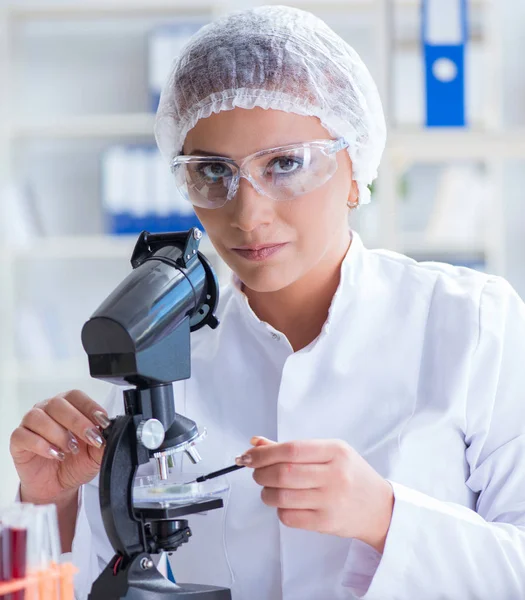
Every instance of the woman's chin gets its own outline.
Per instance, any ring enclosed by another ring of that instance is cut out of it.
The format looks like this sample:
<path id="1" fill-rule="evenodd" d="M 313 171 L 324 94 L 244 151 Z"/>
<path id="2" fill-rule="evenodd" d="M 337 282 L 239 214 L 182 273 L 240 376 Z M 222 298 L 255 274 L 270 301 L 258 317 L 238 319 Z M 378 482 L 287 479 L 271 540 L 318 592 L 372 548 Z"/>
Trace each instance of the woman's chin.
<path id="1" fill-rule="evenodd" d="M 262 267 L 247 269 L 243 269 L 236 266 L 233 270 L 246 287 L 254 292 L 263 293 L 267 293 L 276 292 L 290 285 L 296 279 L 287 277 L 281 268 Z"/>

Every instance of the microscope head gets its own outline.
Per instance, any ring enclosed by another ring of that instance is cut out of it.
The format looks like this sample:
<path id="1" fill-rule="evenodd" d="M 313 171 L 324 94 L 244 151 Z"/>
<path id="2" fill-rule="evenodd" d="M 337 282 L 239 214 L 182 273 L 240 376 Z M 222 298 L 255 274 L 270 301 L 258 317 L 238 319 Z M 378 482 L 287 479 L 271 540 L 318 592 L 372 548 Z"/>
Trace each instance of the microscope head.
<path id="1" fill-rule="evenodd" d="M 218 302 L 218 282 L 210 263 L 197 249 L 202 235 L 199 229 L 193 228 L 187 232 L 158 234 L 141 233 L 131 259 L 133 270 L 99 307 L 82 329 L 82 344 L 88 355 L 91 376 L 121 385 L 135 386 L 137 394 L 128 396 L 126 412 L 142 415 L 141 432 L 143 444 L 157 458 L 184 449 L 194 462 L 200 458 L 192 446 L 199 436 L 196 423 L 175 413 L 172 382 L 189 378 L 191 373 L 190 332 L 207 325 L 214 329 L 219 325 L 215 315 Z M 162 425 L 163 435 L 157 421 Z"/>
<path id="2" fill-rule="evenodd" d="M 82 329 L 82 343 L 88 355 L 91 375 L 121 385 L 133 385 L 144 388 L 188 378 L 190 373 L 189 333 L 206 325 L 215 328 L 219 324 L 214 314 L 218 300 L 218 286 L 216 277 L 208 261 L 197 249 L 202 233 L 196 227 L 188 232 L 155 235 L 144 232 L 140 235 L 131 260 L 134 269 L 97 309 Z"/>

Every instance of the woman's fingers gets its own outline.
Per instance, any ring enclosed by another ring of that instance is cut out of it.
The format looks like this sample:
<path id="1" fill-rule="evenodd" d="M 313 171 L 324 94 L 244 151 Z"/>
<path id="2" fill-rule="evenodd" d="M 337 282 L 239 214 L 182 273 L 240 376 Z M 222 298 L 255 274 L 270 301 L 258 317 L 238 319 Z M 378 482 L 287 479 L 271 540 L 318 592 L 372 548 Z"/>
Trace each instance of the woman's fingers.
<path id="1" fill-rule="evenodd" d="M 288 509 L 278 508 L 277 513 L 280 521 L 287 527 L 313 531 L 320 531 L 320 525 L 319 527 L 320 520 L 319 511 L 306 509 Z"/>
<path id="2" fill-rule="evenodd" d="M 72 390 L 61 395 L 66 400 L 90 420 L 104 429 L 110 425 L 110 421 L 105 410 L 85 393 L 79 390 Z"/>
<path id="3" fill-rule="evenodd" d="M 72 450 L 72 437 L 68 430 L 60 424 L 41 408 L 35 407 L 24 416 L 21 423 L 22 428 L 26 429 L 40 437 L 50 444 L 64 452 L 68 452 Z M 78 452 L 78 443 L 75 439 L 76 446 Z"/>
<path id="4" fill-rule="evenodd" d="M 265 487 L 261 493 L 261 497 L 264 503 L 268 506 L 282 509 L 317 510 L 323 507 L 322 503 L 324 496 L 322 490 L 316 489 L 301 490 L 269 488 Z"/>
<path id="5" fill-rule="evenodd" d="M 20 462 L 23 462 L 23 456 L 28 453 L 35 454 L 44 458 L 63 461 L 65 458 L 65 453 L 59 448 L 49 442 L 48 440 L 24 427 L 18 427 L 11 435 L 10 448 L 12 456 Z"/>
<path id="6" fill-rule="evenodd" d="M 250 443 L 253 447 L 265 446 L 269 445 L 276 444 L 276 442 L 262 436 L 255 436 L 251 438 Z"/>
<path id="7" fill-rule="evenodd" d="M 320 488 L 329 483 L 330 469 L 329 465 L 323 464 L 281 463 L 271 466 L 255 469 L 253 473 L 253 478 L 259 485 L 274 488 L 307 489 Z"/>
<path id="8" fill-rule="evenodd" d="M 101 448 L 104 443 L 104 439 L 92 420 L 86 416 L 86 413 L 93 415 L 95 407 L 100 408 L 96 403 L 92 401 L 86 403 L 84 398 L 78 396 L 79 393 L 86 398 L 90 399 L 84 394 L 78 391 L 76 395 L 68 395 L 67 399 L 61 396 L 57 396 L 45 402 L 42 410 L 57 423 L 67 430 L 71 432 L 75 437 L 96 448 Z M 82 410 L 77 407 L 80 406 Z"/>
<path id="9" fill-rule="evenodd" d="M 236 458 L 236 464 L 256 468 L 260 468 L 280 463 L 329 463 L 340 452 L 341 442 L 326 440 L 306 440 L 300 441 L 268 444 L 258 445 L 250 449 L 244 454 Z"/>

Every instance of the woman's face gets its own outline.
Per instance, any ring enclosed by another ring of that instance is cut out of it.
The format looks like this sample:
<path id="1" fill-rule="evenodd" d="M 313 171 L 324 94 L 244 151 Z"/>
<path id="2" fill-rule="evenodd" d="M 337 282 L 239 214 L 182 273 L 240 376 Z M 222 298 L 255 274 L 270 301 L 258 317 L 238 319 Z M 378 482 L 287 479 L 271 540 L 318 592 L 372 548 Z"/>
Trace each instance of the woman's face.
<path id="1" fill-rule="evenodd" d="M 348 202 L 357 199 L 357 186 L 352 180 L 351 162 L 345 149 L 337 154 L 338 169 L 330 180 L 310 193 L 288 200 L 276 201 L 257 192 L 245 178 L 241 178 L 236 196 L 221 208 L 211 209 L 195 207 L 196 212 L 218 253 L 249 289 L 258 292 L 276 292 L 305 277 L 319 265 L 339 262 L 348 246 Z M 332 138 L 317 118 L 302 116 L 275 110 L 266 110 L 258 107 L 249 110 L 237 108 L 215 114 L 198 122 L 185 139 L 183 154 L 190 154 L 196 150 L 232 158 L 240 162 L 243 158 L 260 150 L 296 143 Z M 281 245 L 271 250 L 255 252 L 251 250 L 275 245 Z"/>

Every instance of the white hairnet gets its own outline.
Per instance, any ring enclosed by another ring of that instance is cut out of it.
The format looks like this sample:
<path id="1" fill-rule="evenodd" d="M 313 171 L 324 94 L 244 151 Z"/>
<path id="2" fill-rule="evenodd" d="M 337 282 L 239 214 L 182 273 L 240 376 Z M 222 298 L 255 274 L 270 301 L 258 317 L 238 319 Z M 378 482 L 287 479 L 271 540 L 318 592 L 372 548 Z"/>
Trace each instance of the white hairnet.
<path id="1" fill-rule="evenodd" d="M 386 126 L 381 102 L 377 88 L 368 70 L 356 52 L 323 21 L 309 12 L 285 6 L 264 6 L 230 13 L 201 28 L 189 41 L 173 64 L 172 71 L 162 92 L 155 125 L 155 136 L 162 155 L 170 161 L 181 152 L 186 134 L 201 119 L 224 110 L 259 107 L 317 117 L 333 137 L 344 137 L 349 143 L 348 152 L 353 163 L 354 179 L 358 184 L 360 204 L 370 202 L 369 184 L 375 179 L 386 141 Z"/>

